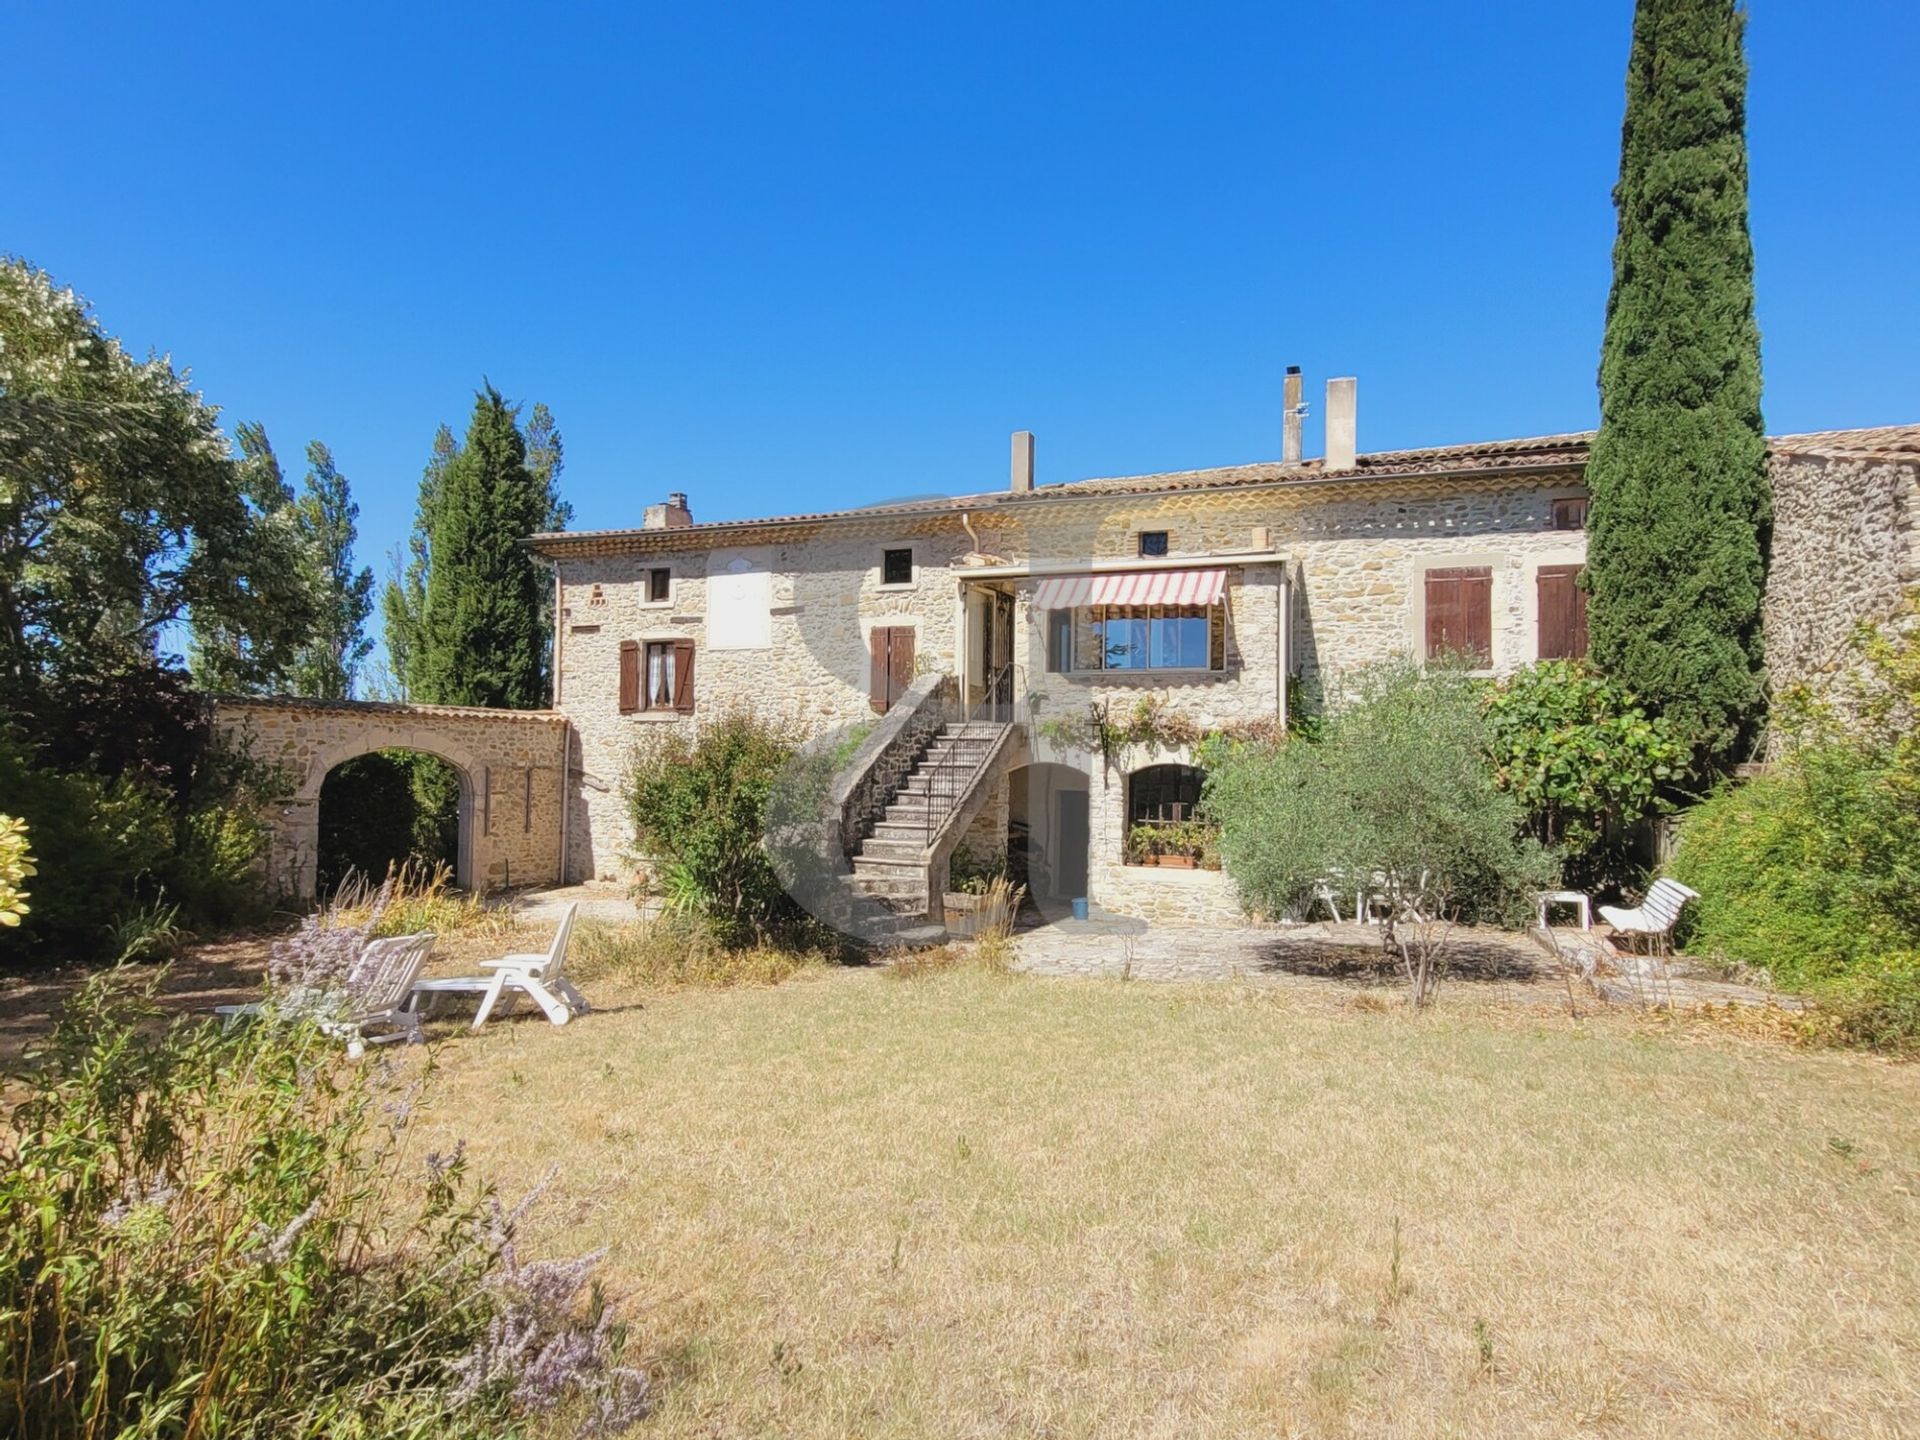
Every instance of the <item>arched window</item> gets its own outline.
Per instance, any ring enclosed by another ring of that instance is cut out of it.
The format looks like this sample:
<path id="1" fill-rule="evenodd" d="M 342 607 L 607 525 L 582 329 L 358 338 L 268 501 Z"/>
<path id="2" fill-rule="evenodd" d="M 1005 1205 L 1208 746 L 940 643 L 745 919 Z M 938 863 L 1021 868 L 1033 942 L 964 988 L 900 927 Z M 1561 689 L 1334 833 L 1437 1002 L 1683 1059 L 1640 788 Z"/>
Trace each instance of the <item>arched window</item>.
<path id="1" fill-rule="evenodd" d="M 1177 764 L 1162 764 L 1142 768 L 1131 775 L 1129 793 L 1129 819 L 1132 824 L 1180 822 L 1194 818 L 1204 780 L 1204 772 L 1196 767 Z"/>

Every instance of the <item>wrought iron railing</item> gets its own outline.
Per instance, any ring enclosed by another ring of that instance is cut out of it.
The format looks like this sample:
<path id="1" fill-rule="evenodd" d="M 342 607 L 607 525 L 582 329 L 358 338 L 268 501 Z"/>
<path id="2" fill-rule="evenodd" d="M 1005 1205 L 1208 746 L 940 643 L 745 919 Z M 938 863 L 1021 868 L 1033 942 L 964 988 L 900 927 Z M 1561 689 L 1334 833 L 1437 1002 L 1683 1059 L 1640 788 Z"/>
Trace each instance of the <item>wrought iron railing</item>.
<path id="1" fill-rule="evenodd" d="M 955 695 L 942 701 L 950 711 L 944 727 L 936 734 L 917 774 L 925 776 L 924 792 L 926 796 L 925 847 L 931 849 L 951 813 L 971 791 L 994 753 L 993 737 L 984 737 L 977 756 L 970 756 L 971 747 L 961 732 L 964 727 L 972 723 L 1011 724 L 1014 718 L 1014 666 L 1010 662 L 990 672 L 976 700 L 966 695 L 964 686 L 955 687 Z"/>

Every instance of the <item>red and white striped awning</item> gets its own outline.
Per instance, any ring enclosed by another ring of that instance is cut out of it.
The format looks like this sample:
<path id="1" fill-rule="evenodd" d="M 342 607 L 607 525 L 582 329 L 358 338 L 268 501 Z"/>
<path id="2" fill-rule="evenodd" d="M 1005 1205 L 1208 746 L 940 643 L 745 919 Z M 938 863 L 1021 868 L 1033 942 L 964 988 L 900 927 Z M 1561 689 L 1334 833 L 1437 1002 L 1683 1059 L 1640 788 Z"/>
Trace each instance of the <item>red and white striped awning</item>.
<path id="1" fill-rule="evenodd" d="M 1043 579 L 1036 588 L 1032 604 L 1035 609 L 1052 610 L 1094 605 L 1158 605 L 1209 606 L 1221 602 L 1226 582 L 1226 569 L 1136 571 L 1051 577 Z"/>

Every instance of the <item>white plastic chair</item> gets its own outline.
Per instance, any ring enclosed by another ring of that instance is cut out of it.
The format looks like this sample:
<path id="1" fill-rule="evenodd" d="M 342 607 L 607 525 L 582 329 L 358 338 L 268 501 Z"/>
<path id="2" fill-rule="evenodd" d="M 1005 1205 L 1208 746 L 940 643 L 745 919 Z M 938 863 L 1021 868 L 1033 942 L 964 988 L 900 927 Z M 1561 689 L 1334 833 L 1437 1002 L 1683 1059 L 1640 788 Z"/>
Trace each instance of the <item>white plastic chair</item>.
<path id="1" fill-rule="evenodd" d="M 588 1013 L 590 1007 L 584 996 L 564 977 L 564 964 L 578 903 L 567 906 L 548 951 L 543 954 L 515 954 L 481 963 L 492 974 L 414 981 L 408 1005 L 417 1007 L 420 997 L 456 993 L 478 993 L 482 998 L 471 1028 L 479 1030 L 504 999 L 508 1007 L 522 992 L 535 1001 L 553 1025 L 565 1025 L 576 1015 Z"/>
<path id="2" fill-rule="evenodd" d="M 1700 898 L 1698 892 L 1670 878 L 1662 878 L 1654 881 L 1638 907 L 1627 909 L 1603 905 L 1599 907 L 1600 914 L 1618 935 L 1637 936 L 1663 941 L 1669 938 L 1682 910 L 1688 901 Z"/>

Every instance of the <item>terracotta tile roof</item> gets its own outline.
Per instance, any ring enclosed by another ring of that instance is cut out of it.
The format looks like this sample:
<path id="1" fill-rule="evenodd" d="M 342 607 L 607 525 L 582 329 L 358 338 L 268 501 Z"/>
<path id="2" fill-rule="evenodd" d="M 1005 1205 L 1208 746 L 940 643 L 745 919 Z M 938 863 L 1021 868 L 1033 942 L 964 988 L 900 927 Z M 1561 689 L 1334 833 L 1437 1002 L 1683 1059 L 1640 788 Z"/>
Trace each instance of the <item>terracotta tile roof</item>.
<path id="1" fill-rule="evenodd" d="M 1043 486 L 1027 493 L 1005 490 L 876 504 L 872 506 L 705 523 L 670 531 L 629 528 L 540 534 L 528 542 L 541 551 L 595 547 L 645 536 L 654 539 L 859 519 L 980 511 L 1083 497 L 1221 489 L 1259 485 L 1280 488 L 1403 478 L 1454 479 L 1561 471 L 1585 466 L 1594 432 L 1584 431 L 1486 442 L 1361 454 L 1350 469 L 1328 470 L 1320 458 L 1292 464 L 1270 461 L 1197 470 L 1087 479 Z M 1773 438 L 1769 443 L 1775 453 L 1920 456 L 1920 424 L 1818 432 Z"/>
<path id="2" fill-rule="evenodd" d="M 1774 437 L 1769 442 L 1776 454 L 1821 454 L 1920 458 L 1920 424 L 1823 431 Z"/>

